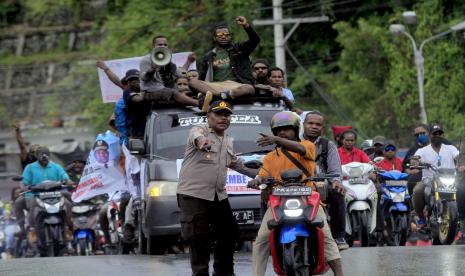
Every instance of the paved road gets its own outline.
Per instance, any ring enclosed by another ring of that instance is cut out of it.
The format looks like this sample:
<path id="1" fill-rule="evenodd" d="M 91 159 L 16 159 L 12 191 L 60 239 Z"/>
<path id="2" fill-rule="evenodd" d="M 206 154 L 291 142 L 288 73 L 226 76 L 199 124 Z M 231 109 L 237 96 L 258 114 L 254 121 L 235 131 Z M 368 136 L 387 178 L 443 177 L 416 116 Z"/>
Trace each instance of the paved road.
<path id="1" fill-rule="evenodd" d="M 157 275 L 168 276 L 177 275 L 182 276 L 191 275 L 187 255 L 168 255 L 166 256 L 102 256 L 47 258 L 21 259 L 0 261 L 0 275 L 16 276 L 37 275 L 49 276 L 62 275 L 82 276 L 107 275 Z M 391 275 L 400 276 L 440 275 L 445 276 L 465 275 L 465 246 L 433 246 L 435 247 L 369 248 L 353 248 L 343 253 L 344 270 L 347 276 L 360 275 L 366 276 L 379 275 L 387 276 Z M 236 258 L 236 276 L 251 276 L 251 253 L 237 253 Z M 267 275 L 275 275 L 269 262 Z M 325 275 L 332 275 L 330 272 Z"/>

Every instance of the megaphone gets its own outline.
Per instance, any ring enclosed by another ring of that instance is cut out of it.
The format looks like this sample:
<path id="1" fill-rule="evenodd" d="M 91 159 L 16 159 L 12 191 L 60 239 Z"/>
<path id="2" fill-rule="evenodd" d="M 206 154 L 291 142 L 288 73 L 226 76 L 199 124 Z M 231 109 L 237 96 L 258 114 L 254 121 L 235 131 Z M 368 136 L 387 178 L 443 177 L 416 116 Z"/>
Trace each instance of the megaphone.
<path id="1" fill-rule="evenodd" d="M 158 66 L 164 66 L 170 63 L 172 56 L 171 50 L 166 47 L 157 47 L 153 48 L 150 55 L 152 63 Z"/>

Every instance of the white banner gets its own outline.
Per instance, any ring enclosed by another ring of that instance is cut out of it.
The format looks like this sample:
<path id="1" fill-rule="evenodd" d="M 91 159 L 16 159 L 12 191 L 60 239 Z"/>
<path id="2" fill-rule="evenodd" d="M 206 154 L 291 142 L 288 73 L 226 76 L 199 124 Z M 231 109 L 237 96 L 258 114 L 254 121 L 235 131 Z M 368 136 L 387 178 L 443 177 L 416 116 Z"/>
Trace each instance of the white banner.
<path id="1" fill-rule="evenodd" d="M 106 103 L 116 102 L 122 95 L 122 89 L 111 82 L 106 75 L 104 71 L 98 68 L 98 74 L 102 98 L 103 102 Z M 105 63 L 111 71 L 112 71 L 121 79 L 123 78 L 126 72 L 131 69 L 135 69 L 139 70 L 140 61 L 143 57 L 134 57 L 130 58 L 111 60 L 105 61 Z M 174 53 L 172 56 L 172 62 L 176 64 L 179 68 L 183 66 L 187 60 L 188 55 L 192 52 L 183 52 L 179 53 Z M 191 69 L 196 69 L 196 61 L 188 68 Z"/>
<path id="2" fill-rule="evenodd" d="M 228 168 L 227 170 L 226 183 L 226 190 L 228 194 L 260 194 L 259 190 L 247 188 L 247 184 L 251 179 L 251 178 L 236 171 Z M 244 162 L 254 160 L 258 160 L 262 162 L 263 156 L 259 155 L 254 155 L 250 156 L 241 156 L 242 159 L 244 159 Z M 178 179 L 179 179 L 179 175 L 182 165 L 183 159 L 177 159 L 176 162 Z"/>
<path id="3" fill-rule="evenodd" d="M 128 191 L 134 196 L 139 196 L 141 195 L 140 170 L 141 172 L 139 162 L 136 157 L 130 154 L 130 152 L 124 144 L 123 143 L 122 150 L 123 148 L 123 153 L 125 157 L 125 164 L 126 182 Z"/>

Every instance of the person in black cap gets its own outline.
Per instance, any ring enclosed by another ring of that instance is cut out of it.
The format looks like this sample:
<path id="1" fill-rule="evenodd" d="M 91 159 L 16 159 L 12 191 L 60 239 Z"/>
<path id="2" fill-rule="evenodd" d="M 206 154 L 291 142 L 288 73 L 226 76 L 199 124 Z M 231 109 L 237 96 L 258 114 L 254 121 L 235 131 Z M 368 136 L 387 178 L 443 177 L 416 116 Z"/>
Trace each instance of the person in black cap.
<path id="1" fill-rule="evenodd" d="M 123 97 L 127 112 L 127 120 L 128 132 L 130 137 L 138 138 L 142 138 L 144 135 L 146 122 L 146 118 L 149 114 L 150 110 L 150 105 L 148 101 L 144 101 L 144 92 L 140 92 L 140 86 L 139 71 L 136 69 L 132 69 L 127 71 L 124 78 L 128 85 L 128 87 L 123 93 Z"/>
<path id="2" fill-rule="evenodd" d="M 373 161 L 376 157 L 382 157 L 384 154 L 385 140 L 387 139 L 383 136 L 378 136 L 380 135 L 373 137 L 373 153 L 369 154 L 369 158 Z"/>
<path id="3" fill-rule="evenodd" d="M 107 165 L 107 164 L 109 160 L 109 153 L 108 149 L 109 149 L 108 143 L 102 140 L 97 140 L 94 145 L 94 149 L 93 147 L 94 152 L 94 156 L 97 162 L 103 164 Z"/>
<path id="4" fill-rule="evenodd" d="M 209 275 L 209 265 L 211 245 L 210 236 L 216 240 L 214 252 L 214 275 L 230 276 L 234 275 L 233 255 L 239 232 L 237 223 L 232 213 L 225 186 L 227 167 L 254 178 L 258 171 L 244 167 L 243 160 L 235 156 L 233 152 L 233 139 L 225 133 L 230 124 L 233 109 L 230 103 L 222 100 L 213 103 L 209 106 L 207 116 L 207 124 L 195 126 L 191 129 L 188 137 L 184 159 L 180 172 L 179 183 L 177 189 L 177 198 L 180 211 L 181 234 L 184 240 L 188 242 L 190 249 L 190 258 L 192 275 Z M 211 236 L 211 228 L 214 232 Z"/>
<path id="5" fill-rule="evenodd" d="M 444 130 L 441 124 L 437 123 L 433 123 L 430 127 L 431 139 L 430 137 L 431 144 L 417 150 L 415 154 L 414 159 L 418 160 L 422 163 L 428 164 L 437 169 L 456 169 L 456 159 L 459 155 L 459 151 L 455 146 L 444 144 Z M 426 219 L 424 216 L 424 207 L 429 199 L 425 194 L 425 188 L 430 187 L 431 189 L 434 178 L 434 172 L 430 169 L 423 169 L 422 181 L 416 185 L 413 190 L 413 203 L 417 217 L 418 215 L 417 223 L 417 227 L 421 232 L 425 232 L 420 230 L 426 229 Z M 429 230 L 425 233 L 429 235 Z"/>

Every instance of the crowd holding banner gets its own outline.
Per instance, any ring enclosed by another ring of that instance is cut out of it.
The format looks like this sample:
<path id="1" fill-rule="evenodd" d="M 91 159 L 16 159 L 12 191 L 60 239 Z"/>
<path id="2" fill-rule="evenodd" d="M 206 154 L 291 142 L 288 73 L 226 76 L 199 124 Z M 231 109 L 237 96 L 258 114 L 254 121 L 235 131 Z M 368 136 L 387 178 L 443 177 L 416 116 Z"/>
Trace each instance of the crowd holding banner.
<path id="1" fill-rule="evenodd" d="M 119 191 L 128 191 L 132 194 L 136 194 L 140 195 L 139 185 L 140 181 L 139 176 L 140 168 L 136 158 L 131 155 L 125 146 L 120 147 L 118 137 L 108 130 L 105 134 L 99 134 L 93 148 L 90 152 L 83 173 L 76 191 L 72 195 L 73 202 L 78 202 L 92 198 L 105 193 L 112 197 L 112 195 Z M 123 155 L 125 162 L 121 162 Z"/>

